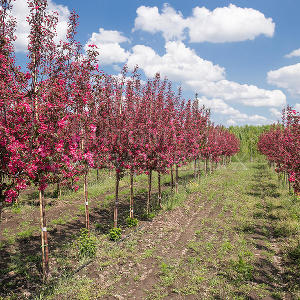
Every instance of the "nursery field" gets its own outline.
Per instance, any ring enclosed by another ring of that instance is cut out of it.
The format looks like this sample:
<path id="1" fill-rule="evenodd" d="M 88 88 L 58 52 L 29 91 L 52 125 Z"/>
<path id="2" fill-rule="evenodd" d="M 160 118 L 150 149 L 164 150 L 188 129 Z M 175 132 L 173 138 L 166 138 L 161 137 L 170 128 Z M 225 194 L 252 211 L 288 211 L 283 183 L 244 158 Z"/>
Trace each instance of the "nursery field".
<path id="1" fill-rule="evenodd" d="M 157 178 L 153 175 L 153 190 L 150 215 L 145 214 L 145 203 L 147 199 L 147 174 L 134 177 L 134 215 L 139 220 L 137 225 L 126 222 L 129 212 L 129 175 L 125 176 L 120 182 L 119 225 L 122 229 L 121 240 L 111 241 L 107 235 L 112 227 L 115 179 L 106 171 L 100 171 L 98 181 L 94 172 L 89 175 L 89 199 L 91 230 L 90 237 L 83 229 L 85 225 L 85 211 L 82 185 L 76 193 L 62 189 L 62 194 L 58 199 L 56 189 L 45 191 L 50 253 L 49 264 L 49 277 L 46 283 L 41 282 L 41 257 L 38 192 L 27 190 L 20 197 L 18 203 L 3 210 L 0 234 L 0 299 L 190 299 L 300 299 L 300 199 L 293 195 L 265 161 L 248 163 L 234 162 L 226 167 L 220 165 L 211 175 L 194 178 L 192 167 L 186 166 L 179 170 L 179 183 L 178 194 L 170 189 L 170 174 L 162 175 L 162 208 L 157 209 Z"/>

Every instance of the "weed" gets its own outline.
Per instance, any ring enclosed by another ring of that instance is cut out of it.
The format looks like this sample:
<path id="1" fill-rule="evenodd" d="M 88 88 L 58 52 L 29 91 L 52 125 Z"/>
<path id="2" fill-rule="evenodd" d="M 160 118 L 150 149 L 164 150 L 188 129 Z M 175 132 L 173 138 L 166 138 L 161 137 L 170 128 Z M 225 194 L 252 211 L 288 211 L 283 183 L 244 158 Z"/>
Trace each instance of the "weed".
<path id="1" fill-rule="evenodd" d="M 85 212 L 85 206 L 86 205 L 83 204 L 79 205 L 78 210 L 80 214 L 81 214 Z"/>
<path id="2" fill-rule="evenodd" d="M 237 274 L 236 279 L 242 281 L 247 280 L 245 281 L 250 280 L 253 278 L 253 273 L 254 267 L 247 262 L 240 254 L 239 257 L 237 261 L 231 261 L 233 269 L 235 270 Z"/>
<path id="3" fill-rule="evenodd" d="M 152 257 L 155 250 L 156 249 L 151 248 L 153 249 L 149 249 L 145 250 L 146 251 L 142 254 L 142 258 L 145 259 Z"/>
<path id="4" fill-rule="evenodd" d="M 96 254 L 96 248 L 97 250 L 96 243 L 96 237 L 91 234 L 90 235 L 88 231 L 86 228 L 82 228 L 80 231 L 80 233 L 79 237 L 77 241 L 78 249 L 78 253 L 80 258 L 87 257 L 94 257 Z"/>
<path id="5" fill-rule="evenodd" d="M 20 204 L 16 203 L 14 203 L 11 208 L 11 211 L 16 214 L 22 213 L 21 212 L 22 206 Z"/>
<path id="6" fill-rule="evenodd" d="M 150 221 L 153 220 L 153 219 L 155 216 L 156 215 L 155 212 L 150 212 L 149 214 L 145 213 L 141 215 L 143 216 L 141 216 L 142 220 L 146 220 Z"/>
<path id="7" fill-rule="evenodd" d="M 27 229 L 17 233 L 17 238 L 21 239 L 25 239 L 30 237 L 32 236 L 34 232 L 37 228 L 33 227 L 31 227 Z"/>
<path id="8" fill-rule="evenodd" d="M 67 219 L 62 217 L 58 217 L 60 218 L 54 219 L 51 221 L 51 224 L 58 225 L 65 225 L 67 223 Z"/>
<path id="9" fill-rule="evenodd" d="M 160 278 L 164 286 L 168 286 L 172 285 L 175 279 L 175 273 L 174 271 L 175 267 L 169 264 L 163 262 L 160 264 L 160 268 L 161 274 Z"/>

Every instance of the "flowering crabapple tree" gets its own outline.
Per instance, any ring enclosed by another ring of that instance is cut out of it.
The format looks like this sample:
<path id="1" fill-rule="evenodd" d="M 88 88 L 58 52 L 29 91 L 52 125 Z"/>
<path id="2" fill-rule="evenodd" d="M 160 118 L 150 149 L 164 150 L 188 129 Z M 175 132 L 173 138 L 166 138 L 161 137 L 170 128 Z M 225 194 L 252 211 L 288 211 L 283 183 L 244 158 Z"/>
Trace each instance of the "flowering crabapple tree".
<path id="1" fill-rule="evenodd" d="M 24 100 L 24 91 L 27 84 L 28 75 L 21 72 L 19 67 L 16 66 L 13 48 L 15 23 L 9 13 L 12 7 L 11 1 L 2 0 L 0 8 L 0 99 L 0 221 L 1 217 L 2 208 L 5 203 L 11 203 L 17 198 L 19 191 L 25 189 L 28 183 L 24 170 L 25 166 L 22 157 L 22 150 L 27 136 L 22 131 L 19 135 L 20 129 L 26 121 L 18 112 L 26 111 L 29 107 Z M 17 140 L 16 136 L 20 137 Z"/>
<path id="2" fill-rule="evenodd" d="M 288 106 L 287 108 L 283 110 L 282 119 L 282 124 L 273 125 L 270 130 L 264 133 L 259 137 L 258 146 L 259 151 L 266 156 L 268 160 L 276 165 L 275 172 L 283 172 L 288 181 L 292 183 L 295 193 L 299 195 L 300 189 L 300 117 L 299 112 Z"/>
<path id="3" fill-rule="evenodd" d="M 1 116 L 1 126 L 9 118 L 14 118 L 17 122 L 6 122 L 10 127 L 8 131 L 4 126 L 0 130 L 6 130 L 5 143 L 0 143 L 11 152 L 7 152 L 5 160 L 9 160 L 7 165 L 13 164 L 18 168 L 22 168 L 21 178 L 34 183 L 39 189 L 40 210 L 41 214 L 43 279 L 46 278 L 49 270 L 48 263 L 49 256 L 44 193 L 47 186 L 59 180 L 70 181 L 82 169 L 78 163 L 83 152 L 80 146 L 80 136 L 70 129 L 77 120 L 74 109 L 74 103 L 79 97 L 71 97 L 75 95 L 86 96 L 78 87 L 77 82 L 73 80 L 73 74 L 70 69 L 72 59 L 65 43 L 56 44 L 54 40 L 57 21 L 57 14 L 47 12 L 47 0 L 29 0 L 28 4 L 30 11 L 28 19 L 30 27 L 27 72 L 22 78 L 21 83 L 14 90 L 15 96 L 6 101 L 15 101 L 4 104 Z M 72 35 L 74 25 L 71 14 L 69 29 L 69 35 Z M 19 74 L 13 73 L 15 79 L 10 82 L 19 82 Z M 81 66 L 82 71 L 89 70 L 89 65 L 85 68 Z M 20 89 L 23 94 L 17 94 Z M 77 66 L 79 62 L 73 62 Z M 8 110 L 10 104 L 11 110 Z M 86 86 L 82 90 L 86 90 Z"/>

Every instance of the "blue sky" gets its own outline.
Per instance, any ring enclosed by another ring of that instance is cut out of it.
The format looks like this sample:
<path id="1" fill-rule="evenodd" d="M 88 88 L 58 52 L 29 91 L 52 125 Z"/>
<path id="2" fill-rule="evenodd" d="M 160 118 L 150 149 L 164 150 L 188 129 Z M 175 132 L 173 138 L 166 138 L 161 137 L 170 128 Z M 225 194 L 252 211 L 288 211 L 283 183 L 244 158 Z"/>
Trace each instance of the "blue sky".
<path id="1" fill-rule="evenodd" d="M 299 20 L 300 1 L 294 0 L 234 0 L 170 1 L 166 2 L 134 0 L 127 1 L 103 0 L 80 1 L 76 0 L 50 0 L 49 4 L 50 10 L 57 10 L 60 15 L 58 34 L 61 39 L 64 35 L 66 21 L 70 11 L 74 9 L 80 15 L 78 37 L 83 45 L 96 44 L 100 50 L 99 65 L 106 71 L 117 75 L 125 62 L 131 68 L 137 63 L 145 76 L 150 77 L 159 71 L 176 85 L 182 85 L 185 97 L 193 97 L 197 91 L 200 103 L 212 109 L 212 120 L 223 125 L 268 124 L 280 119 L 281 108 L 288 103 L 300 111 L 300 59 Z M 17 56 L 22 62 L 26 49 L 26 33 L 29 29 L 23 24 L 26 13 L 26 0 L 16 0 L 14 13 L 20 25 L 16 32 L 18 39 L 16 43 Z"/>

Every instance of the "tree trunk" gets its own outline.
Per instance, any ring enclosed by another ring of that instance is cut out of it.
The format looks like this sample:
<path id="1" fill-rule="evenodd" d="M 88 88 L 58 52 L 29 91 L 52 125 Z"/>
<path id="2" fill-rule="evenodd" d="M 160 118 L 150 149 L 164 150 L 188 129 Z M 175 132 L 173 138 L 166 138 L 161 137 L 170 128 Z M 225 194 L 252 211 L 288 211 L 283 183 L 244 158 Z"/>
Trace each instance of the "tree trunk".
<path id="1" fill-rule="evenodd" d="M 131 169 L 130 174 L 130 218 L 133 218 L 134 216 L 134 211 L 133 204 L 134 198 L 133 200 L 134 195 L 133 190 L 133 179 L 134 173 L 133 169 Z"/>
<path id="2" fill-rule="evenodd" d="M 171 173 L 170 171 L 171 179 L 171 188 L 173 191 L 174 185 L 174 181 L 173 170 L 173 166 L 171 166 Z"/>
<path id="3" fill-rule="evenodd" d="M 61 196 L 61 189 L 60 182 L 58 182 L 57 185 L 57 199 L 59 200 Z"/>
<path id="4" fill-rule="evenodd" d="M 197 173 L 198 177 L 198 181 L 200 182 L 201 172 L 201 162 L 199 159 L 198 164 L 198 175 Z"/>
<path id="5" fill-rule="evenodd" d="M 99 169 L 97 167 L 96 174 L 96 178 L 98 182 L 99 180 Z"/>
<path id="6" fill-rule="evenodd" d="M 39 193 L 40 211 L 41 231 L 42 252 L 42 265 L 43 277 L 43 281 L 46 281 L 49 271 L 49 255 L 48 240 L 46 224 L 45 206 L 44 191 L 40 191 Z"/>
<path id="7" fill-rule="evenodd" d="M 2 220 L 2 212 L 4 204 L 4 196 L 1 188 L 0 191 L 0 224 Z"/>
<path id="8" fill-rule="evenodd" d="M 195 159 L 194 162 L 194 179 L 196 179 L 197 171 L 197 159 Z"/>
<path id="9" fill-rule="evenodd" d="M 178 193 L 178 178 L 179 180 L 178 173 L 178 166 L 176 163 L 175 168 L 175 193 Z"/>
<path id="10" fill-rule="evenodd" d="M 207 177 L 208 173 L 208 159 L 205 159 L 205 174 Z"/>
<path id="11" fill-rule="evenodd" d="M 114 228 L 117 228 L 118 222 L 118 204 L 119 198 L 118 200 L 119 187 L 119 183 L 120 179 L 119 174 L 116 170 L 116 177 L 115 194 L 115 198 L 114 215 Z"/>
<path id="12" fill-rule="evenodd" d="M 88 197 L 88 191 L 87 178 L 88 172 L 87 170 L 84 174 L 84 193 L 85 209 L 85 217 L 86 227 L 88 231 L 89 233 L 90 231 L 90 227 L 89 214 Z"/>
<path id="13" fill-rule="evenodd" d="M 161 205 L 161 198 L 162 200 L 161 191 L 161 175 L 159 171 L 158 172 L 158 204 L 159 208 L 163 207 Z"/>
<path id="14" fill-rule="evenodd" d="M 150 207 L 151 195 L 152 179 L 152 170 L 149 170 L 148 179 L 148 190 L 147 205 L 147 215 L 149 215 L 150 211 Z"/>

